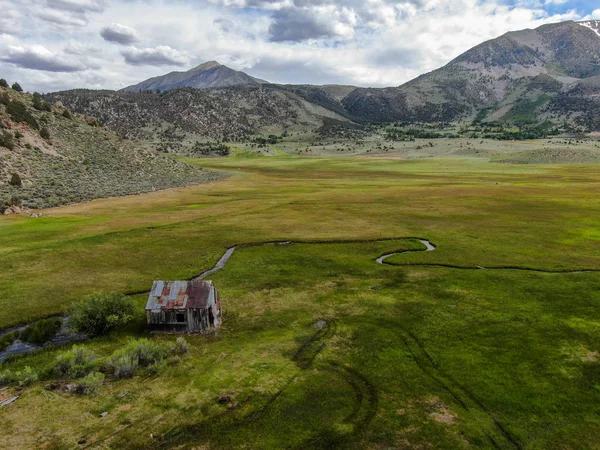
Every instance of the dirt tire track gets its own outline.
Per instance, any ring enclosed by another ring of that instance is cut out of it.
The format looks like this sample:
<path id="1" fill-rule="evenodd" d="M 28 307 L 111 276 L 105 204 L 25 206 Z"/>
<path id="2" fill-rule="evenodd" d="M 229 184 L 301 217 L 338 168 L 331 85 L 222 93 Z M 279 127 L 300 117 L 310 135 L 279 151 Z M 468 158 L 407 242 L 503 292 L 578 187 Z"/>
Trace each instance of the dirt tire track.
<path id="1" fill-rule="evenodd" d="M 511 266 L 485 267 L 473 267 L 436 263 L 413 263 L 401 264 L 385 262 L 388 258 L 394 255 L 435 250 L 436 246 L 426 239 L 414 237 L 402 237 L 365 240 L 297 241 L 265 242 L 242 244 L 229 247 L 213 267 L 192 278 L 192 280 L 205 278 L 223 268 L 236 249 L 270 245 L 367 243 L 406 240 L 419 240 L 425 245 L 425 249 L 404 251 L 383 255 L 376 259 L 376 263 L 393 267 L 439 267 L 464 270 L 517 270 L 553 274 L 600 273 L 600 270 L 592 269 L 562 270 L 550 270 Z M 522 449 L 521 445 L 493 415 L 483 402 L 463 386 L 439 370 L 438 365 L 414 334 L 403 329 L 399 335 L 420 370 L 433 380 L 453 397 L 458 404 L 466 410 L 470 410 L 468 404 L 457 392 L 461 392 L 482 411 L 488 415 L 505 440 L 517 449 Z M 320 330 L 301 346 L 292 359 L 302 371 L 312 367 L 316 358 L 327 344 L 322 340 L 331 338 L 335 333 L 335 321 L 329 321 L 322 331 Z M 377 390 L 360 373 L 346 367 L 342 368 L 348 375 L 348 382 L 355 389 L 358 404 L 362 405 L 365 397 L 370 405 L 377 399 Z M 297 377 L 297 375 L 291 379 L 259 409 L 251 413 L 234 426 L 240 426 L 249 422 L 259 420 Z M 361 406 L 346 420 L 353 421 L 360 415 Z M 375 413 L 366 415 L 364 423 L 368 425 L 376 413 L 375 405 Z M 139 291 L 125 294 L 131 296 L 147 294 L 150 291 Z M 489 440 L 495 447 L 499 447 L 495 439 L 488 435 Z M 331 366 L 341 370 L 339 365 L 330 362 Z M 173 438 L 178 435 L 177 429 L 173 429 Z M 165 443 L 159 445 L 162 449 Z M 415 346 L 410 345 L 411 340 Z M 399 327 L 398 323 L 393 325 Z M 357 386 L 361 386 L 357 391 Z"/>
<path id="2" fill-rule="evenodd" d="M 327 370 L 333 373 L 348 383 L 354 392 L 356 401 L 353 410 L 342 422 L 353 425 L 353 430 L 345 434 L 341 434 L 327 430 L 292 447 L 287 447 L 293 450 L 310 449 L 326 449 L 347 448 L 350 442 L 356 439 L 363 434 L 377 414 L 379 401 L 377 389 L 366 377 L 356 370 L 352 368 L 330 360 L 322 370 Z"/>
<path id="3" fill-rule="evenodd" d="M 510 445 L 510 447 L 519 450 L 523 448 L 522 444 L 507 429 L 496 417 L 493 413 L 479 398 L 463 385 L 442 370 L 432 357 L 426 350 L 424 346 L 416 336 L 398 323 L 387 320 L 381 320 L 373 323 L 373 325 L 377 325 L 386 324 L 388 329 L 398 336 L 403 343 L 404 343 L 416 364 L 423 373 L 437 384 L 453 398 L 459 406 L 468 411 L 474 406 L 481 412 L 487 415 L 494 427 L 502 437 L 503 441 Z M 491 442 L 498 446 L 497 441 L 491 435 L 487 435 Z"/>

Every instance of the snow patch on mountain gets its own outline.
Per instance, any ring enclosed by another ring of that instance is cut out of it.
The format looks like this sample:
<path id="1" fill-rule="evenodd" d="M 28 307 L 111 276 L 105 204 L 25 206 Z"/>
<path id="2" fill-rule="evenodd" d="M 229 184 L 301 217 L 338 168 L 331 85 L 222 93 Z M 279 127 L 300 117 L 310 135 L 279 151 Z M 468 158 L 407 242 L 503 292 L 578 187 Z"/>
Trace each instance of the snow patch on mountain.
<path id="1" fill-rule="evenodd" d="M 600 35 L 600 21 L 590 20 L 592 21 L 588 21 L 578 22 L 580 25 L 590 29 L 595 32 L 599 37 Z"/>

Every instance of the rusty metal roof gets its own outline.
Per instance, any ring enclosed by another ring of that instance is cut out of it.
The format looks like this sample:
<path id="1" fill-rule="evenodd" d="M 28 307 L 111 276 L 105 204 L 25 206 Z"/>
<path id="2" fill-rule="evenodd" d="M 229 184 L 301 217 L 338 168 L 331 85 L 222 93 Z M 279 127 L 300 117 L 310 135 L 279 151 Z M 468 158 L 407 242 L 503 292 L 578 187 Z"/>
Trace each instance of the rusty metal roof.
<path id="1" fill-rule="evenodd" d="M 166 310 L 183 310 L 191 308 L 206 309 L 215 305 L 217 297 L 216 291 L 212 281 L 206 281 L 195 280 L 191 281 L 155 281 L 151 290 L 145 310 L 157 311 Z"/>

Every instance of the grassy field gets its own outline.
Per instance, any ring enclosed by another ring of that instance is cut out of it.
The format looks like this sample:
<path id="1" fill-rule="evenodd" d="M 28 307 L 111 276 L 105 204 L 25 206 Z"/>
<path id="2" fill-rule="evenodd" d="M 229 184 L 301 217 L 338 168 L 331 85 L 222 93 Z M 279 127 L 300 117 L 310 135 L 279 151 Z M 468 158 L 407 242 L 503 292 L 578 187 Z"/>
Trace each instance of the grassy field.
<path id="1" fill-rule="evenodd" d="M 600 270 L 600 177 L 597 165 L 515 165 L 490 163 L 480 158 L 405 160 L 377 158 L 297 158 L 288 156 L 189 161 L 204 167 L 237 173 L 218 183 L 130 197 L 103 200 L 51 210 L 43 218 L 0 217 L 0 329 L 62 312 L 67 305 L 92 292 L 137 292 L 150 289 L 153 279 L 187 279 L 212 266 L 229 245 L 292 239 L 290 246 L 258 246 L 238 250 L 224 269 L 212 277 L 224 300 L 224 327 L 215 335 L 190 337 L 191 354 L 155 375 L 142 374 L 131 380 L 109 381 L 95 397 L 81 397 L 44 390 L 44 380 L 16 394 L 22 397 L 11 407 L 0 409 L 0 440 L 8 448 L 407 448 L 600 448 L 598 405 L 600 398 L 600 273 L 550 273 L 554 271 Z M 143 335 L 143 296 L 138 296 L 140 315 L 129 330 L 85 344 L 104 358 L 133 336 Z M 14 360 L 7 367 L 51 368 L 58 348 Z M 396 255 L 387 261 L 402 267 L 376 265 L 374 261 L 381 254 L 424 247 L 414 238 L 427 238 L 437 246 L 436 251 Z M 479 270 L 476 266 L 525 268 L 537 270 Z M 232 397 L 228 405 L 216 402 L 223 394 Z M 174 336 L 154 336 L 155 341 L 174 341 Z"/>

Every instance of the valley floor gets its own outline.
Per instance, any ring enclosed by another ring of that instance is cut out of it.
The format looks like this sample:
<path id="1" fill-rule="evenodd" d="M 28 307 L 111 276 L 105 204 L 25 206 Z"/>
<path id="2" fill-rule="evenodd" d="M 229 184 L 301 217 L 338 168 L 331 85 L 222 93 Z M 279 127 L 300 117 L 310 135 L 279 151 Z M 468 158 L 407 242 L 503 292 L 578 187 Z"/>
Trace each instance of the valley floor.
<path id="1" fill-rule="evenodd" d="M 43 218 L 0 217 L 0 329 L 63 312 L 65 306 L 93 292 L 144 292 L 158 279 L 188 279 L 213 266 L 228 247 L 243 243 L 294 241 L 287 246 L 257 246 L 238 249 L 223 269 L 211 276 L 224 301 L 224 326 L 216 334 L 189 337 L 190 355 L 156 373 L 119 381 L 108 381 L 97 396 L 83 397 L 46 390 L 44 379 L 19 392 L 12 388 L 0 394 L 21 396 L 11 407 L 0 407 L 0 441 L 5 448 L 471 448 L 599 448 L 600 356 L 600 272 L 600 188 L 599 165 L 521 165 L 491 163 L 481 158 L 439 158 L 408 161 L 378 158 L 303 158 L 285 156 L 243 159 L 185 159 L 192 164 L 236 174 L 225 181 L 131 197 L 101 200 L 49 210 Z M 145 335 L 144 296 L 136 296 L 140 312 L 133 327 L 108 337 L 85 343 L 103 358 L 135 336 Z M 42 371 L 51 368 L 60 349 L 51 349 L 3 363 L 0 369 L 30 366 Z M 436 251 L 398 254 L 377 265 L 376 259 L 385 254 L 425 248 L 420 238 L 435 244 Z M 158 342 L 174 342 L 175 336 L 152 336 Z"/>

